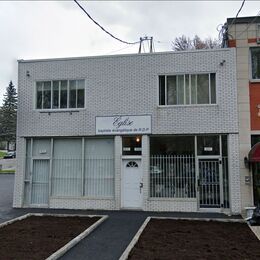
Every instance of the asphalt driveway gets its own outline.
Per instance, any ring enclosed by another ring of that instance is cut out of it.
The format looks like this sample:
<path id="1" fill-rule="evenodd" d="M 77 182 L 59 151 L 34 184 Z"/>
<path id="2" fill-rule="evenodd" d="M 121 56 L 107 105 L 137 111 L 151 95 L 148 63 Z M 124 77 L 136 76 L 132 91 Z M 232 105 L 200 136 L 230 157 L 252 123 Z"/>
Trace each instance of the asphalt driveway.
<path id="1" fill-rule="evenodd" d="M 0 174 L 0 223 L 5 221 L 5 220 L 10 218 L 8 215 L 8 214 L 12 209 L 13 190 L 14 186 L 14 174 Z"/>

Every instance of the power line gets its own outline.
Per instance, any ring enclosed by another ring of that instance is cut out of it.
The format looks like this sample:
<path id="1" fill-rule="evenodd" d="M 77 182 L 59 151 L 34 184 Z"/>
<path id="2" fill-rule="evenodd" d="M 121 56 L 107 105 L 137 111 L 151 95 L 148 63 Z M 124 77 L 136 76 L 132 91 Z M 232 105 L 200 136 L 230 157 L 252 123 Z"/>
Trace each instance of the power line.
<path id="1" fill-rule="evenodd" d="M 236 38 L 243 34 L 246 30 L 247 32 L 247 30 L 251 24 L 253 24 L 260 15 L 260 9 L 257 14 L 253 20 L 249 23 L 248 24 L 246 28 L 241 32 L 237 35 L 236 34 Z"/>
<path id="2" fill-rule="evenodd" d="M 115 36 L 102 27 L 99 23 L 94 20 L 88 13 L 77 1 L 78 0 L 74 0 L 74 1 L 83 11 L 89 18 L 90 19 L 101 29 L 106 33 L 116 40 L 125 44 L 135 44 L 140 42 L 141 41 L 133 42 L 128 42 L 120 39 Z"/>
<path id="3" fill-rule="evenodd" d="M 243 7 L 245 2 L 245 0 L 243 0 L 243 1 L 237 13 L 235 18 L 233 19 L 231 25 L 230 23 L 230 27 L 231 27 L 237 18 Z"/>
<path id="4" fill-rule="evenodd" d="M 107 55 L 121 51 L 126 49 L 130 49 L 128 48 L 135 46 L 133 45 L 128 45 L 128 46 L 121 48 L 117 50 L 112 51 L 105 54 L 106 55 Z M 138 41 L 136 44 L 139 43 Z"/>
<path id="5" fill-rule="evenodd" d="M 227 44 L 228 40 L 228 38 L 230 35 L 233 39 L 233 36 L 229 34 L 229 28 L 231 28 L 231 27 L 234 23 L 242 9 L 245 3 L 245 0 L 243 0 L 241 5 L 235 17 L 232 21 L 230 25 L 227 25 L 227 23 L 224 24 L 220 30 L 219 31 L 219 26 L 218 24 L 217 29 L 219 32 L 219 41 L 221 41 L 221 46 L 222 48 L 227 47 L 228 43 Z"/>
<path id="6" fill-rule="evenodd" d="M 243 0 L 243 1 L 240 8 L 237 13 L 236 16 L 237 19 L 238 15 L 242 9 L 244 5 L 245 1 L 246 0 Z"/>

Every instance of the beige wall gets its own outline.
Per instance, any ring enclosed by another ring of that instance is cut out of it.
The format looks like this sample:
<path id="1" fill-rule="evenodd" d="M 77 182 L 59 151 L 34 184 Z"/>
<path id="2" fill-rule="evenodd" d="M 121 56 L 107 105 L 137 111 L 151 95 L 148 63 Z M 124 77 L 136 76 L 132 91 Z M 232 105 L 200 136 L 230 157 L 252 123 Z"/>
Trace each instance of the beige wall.
<path id="1" fill-rule="evenodd" d="M 253 202 L 253 191 L 252 178 L 251 174 L 244 164 L 244 157 L 248 156 L 248 153 L 251 148 L 251 135 L 252 133 L 250 127 L 250 109 L 249 92 L 250 70 L 250 56 L 249 47 L 258 45 L 255 43 L 248 43 L 248 39 L 257 38 L 257 24 L 252 24 L 248 26 L 248 24 L 233 24 L 229 29 L 230 39 L 236 40 L 236 55 L 237 77 L 238 99 L 239 123 L 239 132 L 240 154 L 240 171 L 241 193 L 241 207 L 243 212 L 244 207 L 248 206 L 252 206 Z M 251 179 L 251 184 L 245 184 L 245 177 L 250 175 Z"/>

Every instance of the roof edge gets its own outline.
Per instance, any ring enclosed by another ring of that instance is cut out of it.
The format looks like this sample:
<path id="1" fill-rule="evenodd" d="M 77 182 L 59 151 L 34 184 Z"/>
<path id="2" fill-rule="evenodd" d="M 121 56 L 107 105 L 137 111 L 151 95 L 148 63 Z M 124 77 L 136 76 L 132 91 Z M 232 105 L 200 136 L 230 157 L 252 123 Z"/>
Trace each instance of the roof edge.
<path id="1" fill-rule="evenodd" d="M 69 57 L 53 58 L 33 59 L 27 59 L 29 60 L 22 59 L 18 59 L 17 62 L 20 63 L 42 62 L 55 61 L 77 60 L 106 58 L 114 58 L 125 57 L 144 56 L 161 55 L 166 54 L 164 55 L 171 54 L 176 54 L 176 55 L 185 53 L 204 52 L 210 52 L 225 51 L 229 51 L 234 48 L 218 48 L 214 49 L 207 49 L 195 50 L 175 51 L 158 52 L 150 53 L 140 53 L 142 54 L 137 53 L 110 55 L 101 55 L 89 56 Z"/>
<path id="2" fill-rule="evenodd" d="M 250 16 L 246 17 L 240 17 L 234 18 L 236 17 L 231 18 L 227 18 L 227 23 L 228 25 L 233 24 L 237 24 L 252 23 L 253 20 L 255 24 L 256 23 L 260 23 L 260 16 Z"/>

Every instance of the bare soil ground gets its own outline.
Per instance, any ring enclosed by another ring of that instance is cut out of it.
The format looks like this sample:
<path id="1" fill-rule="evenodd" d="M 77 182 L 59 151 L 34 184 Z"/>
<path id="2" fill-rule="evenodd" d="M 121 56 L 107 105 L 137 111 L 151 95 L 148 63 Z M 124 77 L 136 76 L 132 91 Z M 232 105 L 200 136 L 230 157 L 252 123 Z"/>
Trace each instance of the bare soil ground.
<path id="1" fill-rule="evenodd" d="M 130 253 L 129 259 L 134 260 L 148 259 L 153 260 L 194 259 L 251 259 L 260 259 L 260 242 L 246 224 L 242 223 L 221 222 L 213 221 L 205 222 L 207 221 L 171 220 L 167 220 L 151 219 L 141 235 L 137 243 Z"/>
<path id="2" fill-rule="evenodd" d="M 0 260 L 8 260 L 38 259 L 36 260 L 45 259 L 89 227 L 98 220 L 101 218 L 97 217 L 65 217 L 43 216 L 32 216 L 0 228 Z"/>

